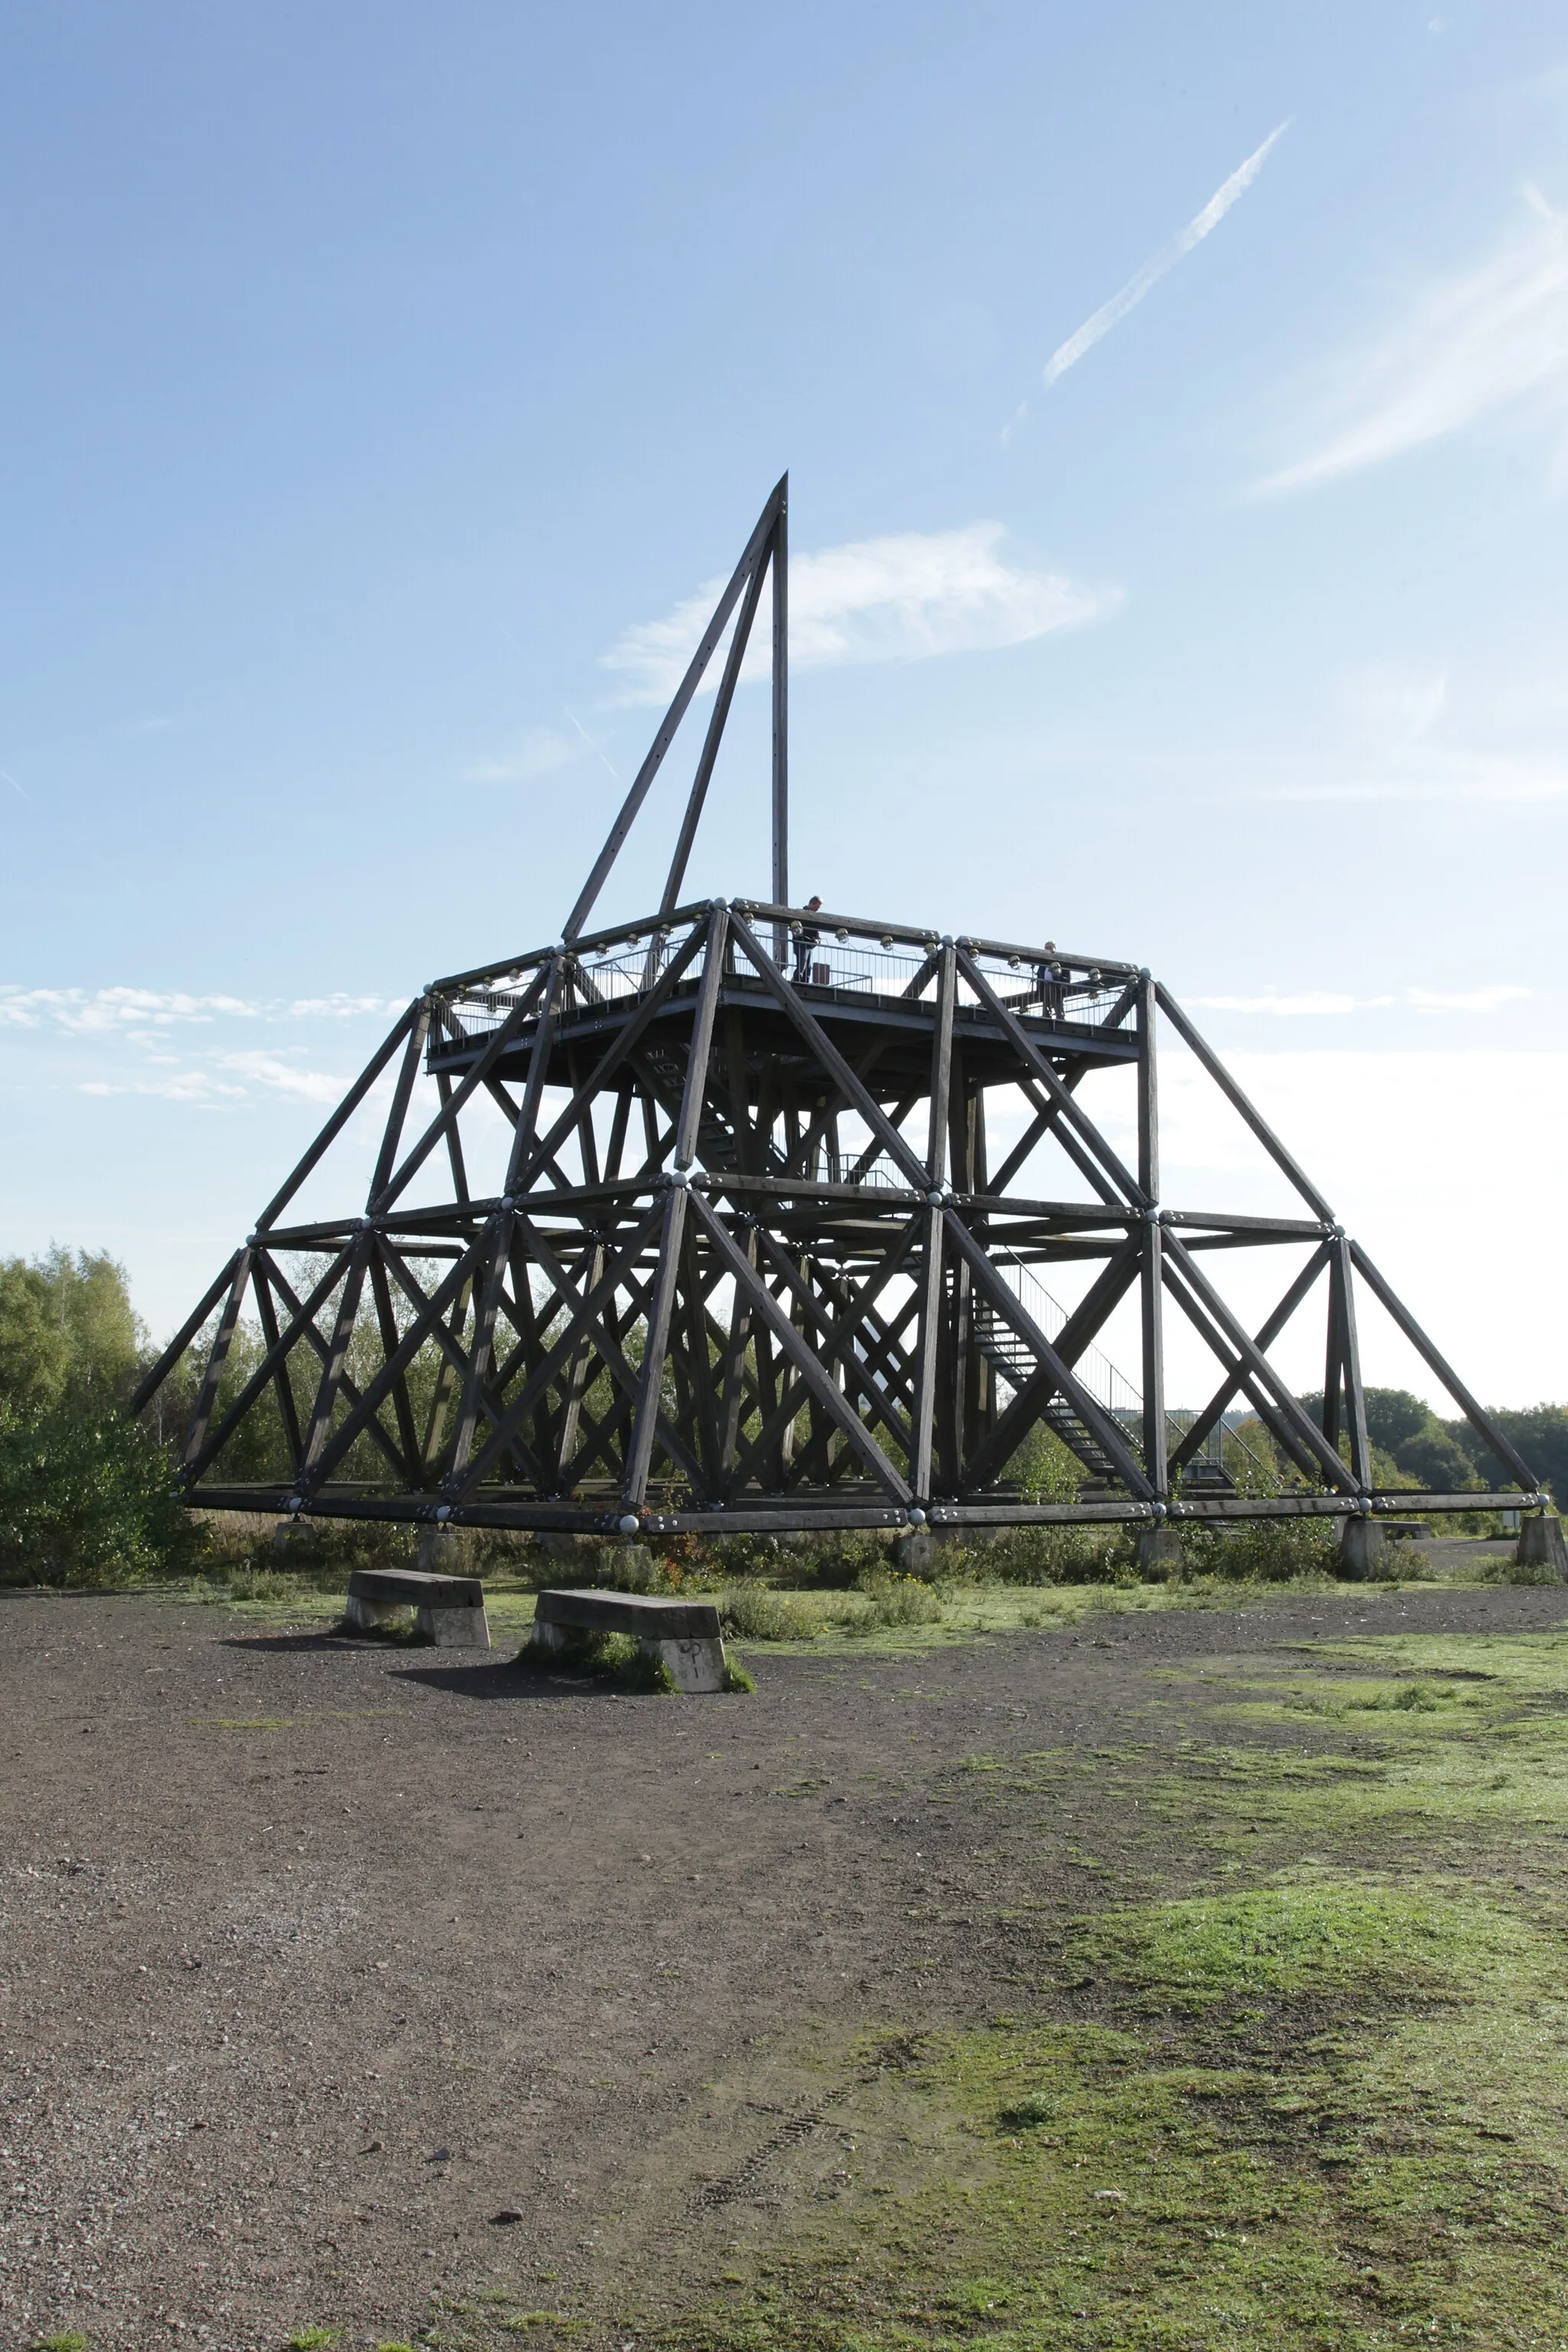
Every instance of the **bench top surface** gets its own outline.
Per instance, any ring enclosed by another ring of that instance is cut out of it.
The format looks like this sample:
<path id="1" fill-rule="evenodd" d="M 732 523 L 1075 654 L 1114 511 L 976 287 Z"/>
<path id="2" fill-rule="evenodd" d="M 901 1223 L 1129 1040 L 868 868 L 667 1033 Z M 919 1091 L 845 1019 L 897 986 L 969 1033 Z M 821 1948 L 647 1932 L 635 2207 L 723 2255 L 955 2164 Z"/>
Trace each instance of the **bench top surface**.
<path id="1" fill-rule="evenodd" d="M 483 1605 L 482 1580 L 402 1569 L 357 1569 L 351 1573 L 350 1593 L 367 1599 L 395 1600 L 414 1605 L 478 1608 Z"/>
<path id="2" fill-rule="evenodd" d="M 599 1588 L 581 1589 L 551 1588 L 541 1591 L 536 1598 L 536 1621 L 578 1627 L 630 1632 L 650 1639 L 717 1639 L 721 1632 L 718 1608 L 711 1602 L 620 1592 Z"/>

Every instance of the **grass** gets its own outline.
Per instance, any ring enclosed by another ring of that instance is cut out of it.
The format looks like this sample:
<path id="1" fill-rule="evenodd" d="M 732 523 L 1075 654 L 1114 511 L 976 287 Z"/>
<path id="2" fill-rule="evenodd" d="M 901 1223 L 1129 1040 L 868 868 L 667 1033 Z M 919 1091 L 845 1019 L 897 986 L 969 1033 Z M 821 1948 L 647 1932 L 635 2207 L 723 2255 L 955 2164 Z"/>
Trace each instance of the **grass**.
<path id="1" fill-rule="evenodd" d="M 861 2074 L 835 2117 L 857 2149 L 831 2199 L 818 2186 L 671 2315 L 637 2319 L 637 2342 L 695 2352 L 1374 2352 L 1416 2342 L 1488 2351 L 1568 2347 L 1568 1635 L 1405 1637 L 1331 1643 L 1282 1667 L 1205 1662 L 1214 1694 L 1184 1739 L 1107 1751 L 963 1759 L 1016 1836 L 1068 1775 L 1099 1775 L 1110 1798 L 1137 1794 L 1141 1832 L 1106 1818 L 1093 1831 L 1102 1849 L 1125 1833 L 1150 1895 L 1074 1920 L 1044 1916 L 1014 2017 L 915 2037 L 908 2063 Z M 1195 1867 L 1205 1885 L 1169 1885 Z"/>
<path id="2" fill-rule="evenodd" d="M 520 1654 L 521 1662 L 541 1664 L 548 1671 L 606 1679 L 627 1690 L 648 1694 L 671 1695 L 677 1686 L 664 1660 L 644 1649 L 635 1636 L 625 1633 L 581 1628 L 565 1628 L 559 1645 L 536 1656 L 531 1640 Z"/>
<path id="3" fill-rule="evenodd" d="M 288 2352 L 322 2352 L 336 2342 L 335 2331 L 321 2325 L 307 2325 L 295 2331 L 288 2339 Z"/>

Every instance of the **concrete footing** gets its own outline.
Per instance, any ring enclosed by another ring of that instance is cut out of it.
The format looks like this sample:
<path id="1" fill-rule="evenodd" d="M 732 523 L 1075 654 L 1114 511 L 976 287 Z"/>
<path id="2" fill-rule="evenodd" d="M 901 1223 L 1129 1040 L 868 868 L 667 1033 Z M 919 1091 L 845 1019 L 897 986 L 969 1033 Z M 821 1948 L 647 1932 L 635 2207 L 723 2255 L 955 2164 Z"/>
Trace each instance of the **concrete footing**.
<path id="1" fill-rule="evenodd" d="M 1340 1542 L 1339 1563 L 1342 1576 L 1352 1581 L 1377 1577 L 1384 1570 L 1387 1550 L 1387 1539 L 1384 1527 L 1370 1517 L 1346 1517 Z"/>
<path id="2" fill-rule="evenodd" d="M 1136 1564 L 1141 1573 L 1157 1579 L 1180 1570 L 1184 1559 L 1179 1528 L 1167 1525 L 1142 1528 L 1137 1534 L 1135 1547 Z"/>
<path id="3" fill-rule="evenodd" d="M 1568 1581 L 1568 1549 L 1561 1521 L 1547 1512 L 1521 1518 L 1515 1562 L 1521 1566 L 1545 1567 L 1551 1570 L 1559 1580 Z"/>
<path id="4" fill-rule="evenodd" d="M 415 1566 L 416 1572 L 444 1576 L 465 1574 L 464 1562 L 468 1548 L 465 1531 L 442 1525 L 422 1528 L 416 1545 Z"/>
<path id="5" fill-rule="evenodd" d="M 892 1565 L 900 1571 L 928 1581 L 940 1578 L 951 1565 L 955 1554 L 962 1550 L 978 1549 L 994 1540 L 994 1531 L 989 1528 L 933 1528 L 927 1527 L 897 1537 L 889 1548 Z"/>

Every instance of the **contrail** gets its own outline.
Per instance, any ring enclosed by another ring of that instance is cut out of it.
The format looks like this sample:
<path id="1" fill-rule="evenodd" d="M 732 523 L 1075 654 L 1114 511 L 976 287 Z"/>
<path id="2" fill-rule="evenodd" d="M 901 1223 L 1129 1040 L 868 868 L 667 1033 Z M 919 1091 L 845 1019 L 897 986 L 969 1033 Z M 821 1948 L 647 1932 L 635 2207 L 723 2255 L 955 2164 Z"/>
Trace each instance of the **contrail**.
<path id="1" fill-rule="evenodd" d="M 584 741 L 605 767 L 614 781 L 618 783 L 622 782 L 614 767 L 599 745 L 588 733 L 569 706 L 562 705 L 563 709 Z"/>
<path id="2" fill-rule="evenodd" d="M 1047 391 L 1145 296 L 1157 281 L 1207 236 L 1258 175 L 1268 153 L 1289 125 L 1288 117 L 1220 186 L 1192 221 L 1150 259 L 1131 278 L 1053 352 L 1043 372 L 1042 385 Z M 1025 414 L 1022 408 L 1004 433 L 1006 439 Z"/>

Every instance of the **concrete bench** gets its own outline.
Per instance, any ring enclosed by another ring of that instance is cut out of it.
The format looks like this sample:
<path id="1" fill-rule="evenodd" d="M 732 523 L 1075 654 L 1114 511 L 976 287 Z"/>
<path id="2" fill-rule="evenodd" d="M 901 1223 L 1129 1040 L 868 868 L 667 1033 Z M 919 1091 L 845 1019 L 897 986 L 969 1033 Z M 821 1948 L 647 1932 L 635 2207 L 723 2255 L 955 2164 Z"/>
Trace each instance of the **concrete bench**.
<path id="1" fill-rule="evenodd" d="M 481 1580 L 475 1578 L 436 1574 L 404 1569 L 360 1570 L 353 1571 L 345 1608 L 345 1622 L 352 1627 L 370 1631 L 392 1619 L 400 1610 L 415 1609 L 416 1628 L 437 1646 L 490 1647 Z"/>
<path id="2" fill-rule="evenodd" d="M 568 1649 L 572 1633 L 616 1632 L 633 1635 L 644 1654 L 660 1660 L 679 1692 L 693 1696 L 721 1692 L 726 1686 L 726 1664 L 717 1607 L 711 1603 L 595 1590 L 549 1589 L 538 1593 L 533 1633 L 527 1649 L 542 1662 Z"/>

